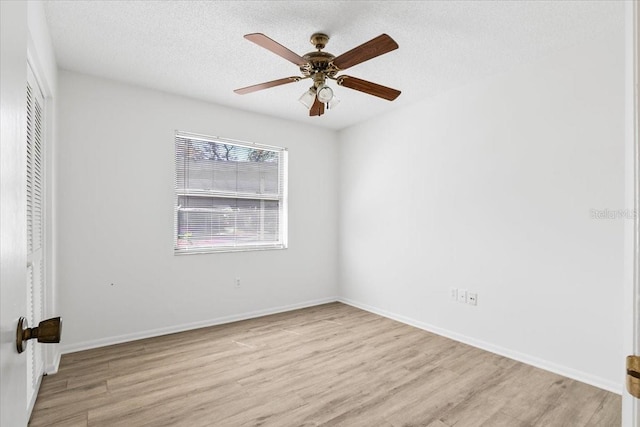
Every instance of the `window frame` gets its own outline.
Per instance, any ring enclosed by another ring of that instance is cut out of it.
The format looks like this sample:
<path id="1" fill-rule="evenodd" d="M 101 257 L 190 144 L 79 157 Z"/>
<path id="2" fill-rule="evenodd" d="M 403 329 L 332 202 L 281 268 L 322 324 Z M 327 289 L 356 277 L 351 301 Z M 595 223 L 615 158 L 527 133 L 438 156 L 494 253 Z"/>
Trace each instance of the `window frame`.
<path id="1" fill-rule="evenodd" d="M 288 151 L 286 147 L 275 146 L 226 138 L 175 130 L 174 137 L 174 212 L 173 243 L 174 255 L 183 255 L 213 253 L 240 252 L 287 249 L 288 245 Z M 194 189 L 187 191 L 183 188 L 178 188 L 178 160 L 179 139 L 183 139 L 220 144 L 226 144 L 251 149 L 257 149 L 271 151 L 278 153 L 278 194 L 274 196 L 256 193 L 218 190 Z M 264 243 L 254 242 L 239 245 L 236 240 L 233 244 L 223 244 L 211 246 L 199 246 L 191 249 L 178 246 L 179 234 L 179 211 L 192 212 L 208 208 L 179 208 L 179 197 L 189 197 L 222 198 L 234 200 L 246 200 L 275 201 L 279 202 L 278 217 L 278 241 L 269 241 Z"/>

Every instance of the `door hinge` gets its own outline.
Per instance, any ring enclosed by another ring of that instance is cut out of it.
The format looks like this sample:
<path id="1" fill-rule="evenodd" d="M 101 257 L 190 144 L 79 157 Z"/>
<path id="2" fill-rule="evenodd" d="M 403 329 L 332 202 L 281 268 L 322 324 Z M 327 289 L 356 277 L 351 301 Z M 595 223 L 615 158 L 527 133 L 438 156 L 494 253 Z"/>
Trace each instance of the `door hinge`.
<path id="1" fill-rule="evenodd" d="M 627 356 L 626 363 L 626 367 L 627 371 L 626 380 L 627 389 L 630 394 L 639 399 L 640 399 L 640 356 Z"/>

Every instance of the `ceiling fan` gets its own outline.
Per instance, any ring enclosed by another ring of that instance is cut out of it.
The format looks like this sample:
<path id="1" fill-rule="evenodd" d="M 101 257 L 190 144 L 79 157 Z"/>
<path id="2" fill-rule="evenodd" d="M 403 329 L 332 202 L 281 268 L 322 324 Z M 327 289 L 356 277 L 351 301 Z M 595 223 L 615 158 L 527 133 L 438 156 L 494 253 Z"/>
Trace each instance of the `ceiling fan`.
<path id="1" fill-rule="evenodd" d="M 299 99 L 309 110 L 309 116 L 320 116 L 325 113 L 325 108 L 330 109 L 335 107 L 339 101 L 334 95 L 333 91 L 327 84 L 328 79 L 335 80 L 338 85 L 392 101 L 400 95 L 401 91 L 347 75 L 336 76 L 339 72 L 368 60 L 397 49 L 398 45 L 389 35 L 383 34 L 336 57 L 330 53 L 322 51 L 330 38 L 324 33 L 314 33 L 310 40 L 317 50 L 300 56 L 261 33 L 253 33 L 243 36 L 248 40 L 282 57 L 298 66 L 302 76 L 293 76 L 254 85 L 234 90 L 238 94 L 245 94 L 306 79 L 312 79 L 313 85 Z"/>

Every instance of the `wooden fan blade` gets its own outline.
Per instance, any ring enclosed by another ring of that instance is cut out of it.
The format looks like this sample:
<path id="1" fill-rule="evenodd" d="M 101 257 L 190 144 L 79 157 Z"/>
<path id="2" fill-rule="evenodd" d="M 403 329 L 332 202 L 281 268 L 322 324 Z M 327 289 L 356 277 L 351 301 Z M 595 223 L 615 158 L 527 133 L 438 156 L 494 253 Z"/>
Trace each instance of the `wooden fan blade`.
<path id="1" fill-rule="evenodd" d="M 324 113 L 325 105 L 316 98 L 309 112 L 310 117 L 311 116 L 320 116 Z"/>
<path id="2" fill-rule="evenodd" d="M 387 34 L 383 34 L 351 50 L 340 55 L 333 60 L 333 64 L 339 69 L 344 70 L 348 68 L 394 50 L 400 46 Z"/>
<path id="3" fill-rule="evenodd" d="M 307 61 L 295 53 L 265 35 L 261 33 L 252 33 L 244 36 L 247 40 L 251 41 L 264 48 L 299 66 L 304 65 Z"/>
<path id="4" fill-rule="evenodd" d="M 262 83 L 242 88 L 234 90 L 235 93 L 240 94 L 245 94 L 277 86 L 285 84 L 299 81 L 301 79 L 298 77 L 289 77 L 271 81 Z"/>
<path id="5" fill-rule="evenodd" d="M 375 96 L 391 101 L 395 100 L 401 93 L 401 91 L 364 80 L 349 76 L 344 75 L 339 77 L 337 80 L 338 85 L 366 93 Z"/>

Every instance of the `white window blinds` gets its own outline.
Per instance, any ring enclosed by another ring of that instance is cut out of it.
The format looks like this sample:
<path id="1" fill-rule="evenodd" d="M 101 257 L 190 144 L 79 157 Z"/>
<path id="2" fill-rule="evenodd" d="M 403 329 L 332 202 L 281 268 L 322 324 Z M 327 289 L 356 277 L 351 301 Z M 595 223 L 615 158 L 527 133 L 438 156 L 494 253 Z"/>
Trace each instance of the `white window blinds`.
<path id="1" fill-rule="evenodd" d="M 286 248 L 286 149 L 282 148 L 234 141 L 176 131 L 175 140 L 175 222 L 174 232 L 176 253 L 187 253 Z"/>

